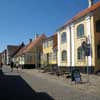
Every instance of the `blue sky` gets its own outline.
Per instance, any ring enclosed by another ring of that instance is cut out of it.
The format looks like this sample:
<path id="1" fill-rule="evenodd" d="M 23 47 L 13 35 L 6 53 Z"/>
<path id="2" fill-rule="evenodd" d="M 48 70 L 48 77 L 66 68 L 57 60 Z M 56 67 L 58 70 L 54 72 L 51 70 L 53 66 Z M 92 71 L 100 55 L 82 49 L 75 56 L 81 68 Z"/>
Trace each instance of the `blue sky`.
<path id="1" fill-rule="evenodd" d="M 34 34 L 35 32 L 40 34 L 42 33 L 46 33 L 47 36 L 49 36 L 53 34 L 56 30 L 58 28 L 62 25 L 68 20 L 74 16 L 78 12 L 88 7 L 88 0 L 0 0 L 0 51 L 4 50 L 8 44 L 17 45 L 21 43 L 23 40 L 26 44 L 30 38 L 34 38 Z M 98 1 L 100 0 L 96 0 L 94 1 Z"/>

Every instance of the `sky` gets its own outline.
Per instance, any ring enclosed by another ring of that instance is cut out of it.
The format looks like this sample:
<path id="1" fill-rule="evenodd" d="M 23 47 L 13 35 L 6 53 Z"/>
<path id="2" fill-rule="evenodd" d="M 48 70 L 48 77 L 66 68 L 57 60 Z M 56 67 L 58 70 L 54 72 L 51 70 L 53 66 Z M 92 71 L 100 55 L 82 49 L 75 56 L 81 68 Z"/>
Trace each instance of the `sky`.
<path id="1" fill-rule="evenodd" d="M 1 52 L 5 49 L 7 45 L 18 45 L 22 42 L 28 43 L 30 38 L 34 39 L 34 33 L 36 33 L 40 34 L 44 33 L 48 36 L 53 35 L 56 30 L 57 29 L 61 26 L 67 21 L 70 19 L 76 14 L 84 9 L 88 7 L 88 0 L 0 0 L 0 52 Z M 95 0 L 96 2 L 100 0 Z"/>

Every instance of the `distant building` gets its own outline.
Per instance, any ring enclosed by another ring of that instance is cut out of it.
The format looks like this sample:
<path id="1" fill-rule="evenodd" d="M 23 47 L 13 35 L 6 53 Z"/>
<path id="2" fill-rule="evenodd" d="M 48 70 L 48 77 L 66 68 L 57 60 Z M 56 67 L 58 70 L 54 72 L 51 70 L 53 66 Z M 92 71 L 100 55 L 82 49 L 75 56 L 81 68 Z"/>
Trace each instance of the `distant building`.
<path id="1" fill-rule="evenodd" d="M 5 49 L 1 54 L 2 63 L 5 65 L 7 65 L 7 50 Z"/>
<path id="2" fill-rule="evenodd" d="M 31 68 L 40 67 L 41 63 L 40 64 L 41 59 L 40 59 L 42 48 L 42 42 L 46 37 L 43 33 L 42 35 L 35 38 L 36 39 L 32 41 L 32 40 L 28 43 L 30 44 L 28 44 L 19 51 L 14 57 L 16 60 L 16 61 L 19 65 L 24 67 L 25 68 Z"/>
<path id="3" fill-rule="evenodd" d="M 0 65 L 2 61 L 2 53 L 0 53 Z"/>
<path id="4" fill-rule="evenodd" d="M 13 56 L 13 55 L 19 47 L 20 46 L 12 45 L 8 45 L 7 48 L 7 55 L 6 53 L 7 57 L 7 65 L 9 65 L 12 60 Z"/>
<path id="5" fill-rule="evenodd" d="M 22 41 L 21 46 L 20 44 L 17 50 L 16 48 L 16 51 L 12 54 L 11 58 L 12 56 L 12 62 L 13 60 L 14 64 L 17 64 L 17 62 L 15 58 L 16 54 L 23 48 L 25 47 L 25 45 Z"/>

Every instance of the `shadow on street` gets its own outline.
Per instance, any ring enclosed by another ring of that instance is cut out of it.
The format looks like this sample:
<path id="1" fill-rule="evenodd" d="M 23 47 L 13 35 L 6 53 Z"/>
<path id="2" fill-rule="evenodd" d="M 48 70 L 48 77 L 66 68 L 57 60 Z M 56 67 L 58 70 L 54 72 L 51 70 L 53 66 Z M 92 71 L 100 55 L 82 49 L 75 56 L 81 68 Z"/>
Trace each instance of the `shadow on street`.
<path id="1" fill-rule="evenodd" d="M 39 93 L 32 89 L 25 81 L 26 80 L 23 80 L 20 76 L 16 75 L 18 76 L 14 75 L 15 76 L 11 75 L 4 75 L 2 71 L 1 69 L 0 72 L 0 100 L 55 100 L 46 93 L 42 92 Z"/>

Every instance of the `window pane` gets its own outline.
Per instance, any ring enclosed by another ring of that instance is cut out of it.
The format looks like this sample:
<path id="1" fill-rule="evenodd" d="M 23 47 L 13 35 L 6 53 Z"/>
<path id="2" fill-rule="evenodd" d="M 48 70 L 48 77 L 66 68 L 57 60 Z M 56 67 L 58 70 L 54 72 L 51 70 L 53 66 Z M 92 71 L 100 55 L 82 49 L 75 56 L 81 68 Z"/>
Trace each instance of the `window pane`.
<path id="1" fill-rule="evenodd" d="M 79 47 L 77 51 L 77 57 L 80 61 L 80 59 L 84 59 L 85 57 L 85 53 L 82 47 Z"/>
<path id="2" fill-rule="evenodd" d="M 68 52 L 64 51 L 62 53 L 62 61 L 66 61 L 67 59 L 67 53 Z"/>
<path id="3" fill-rule="evenodd" d="M 64 43 L 66 42 L 66 32 L 63 32 L 61 36 L 61 42 Z"/>
<path id="4" fill-rule="evenodd" d="M 84 34 L 84 26 L 85 25 L 81 24 L 77 27 L 77 35 L 78 37 L 82 37 Z"/>

